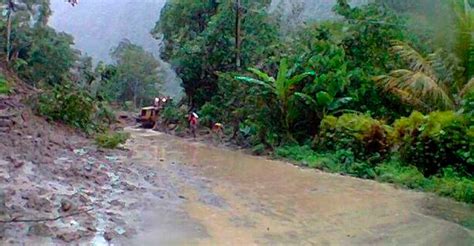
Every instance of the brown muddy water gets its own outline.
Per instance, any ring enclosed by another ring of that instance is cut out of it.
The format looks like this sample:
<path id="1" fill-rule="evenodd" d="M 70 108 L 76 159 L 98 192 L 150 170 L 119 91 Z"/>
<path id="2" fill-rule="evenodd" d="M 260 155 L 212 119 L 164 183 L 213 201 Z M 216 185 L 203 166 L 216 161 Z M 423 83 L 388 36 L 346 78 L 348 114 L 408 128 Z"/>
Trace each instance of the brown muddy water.
<path id="1" fill-rule="evenodd" d="M 126 144 L 132 151 L 129 161 L 155 167 L 165 177 L 171 181 L 173 191 L 163 190 L 163 194 L 178 194 L 175 202 L 165 202 L 140 218 L 146 222 L 139 234 L 129 244 L 137 245 L 359 245 L 474 245 L 474 233 L 472 229 L 474 210 L 472 206 L 437 197 L 429 194 L 397 189 L 387 184 L 319 172 L 315 170 L 300 168 L 284 162 L 267 160 L 263 158 L 251 156 L 235 151 L 214 148 L 208 145 L 155 132 L 129 128 L 133 138 Z"/>

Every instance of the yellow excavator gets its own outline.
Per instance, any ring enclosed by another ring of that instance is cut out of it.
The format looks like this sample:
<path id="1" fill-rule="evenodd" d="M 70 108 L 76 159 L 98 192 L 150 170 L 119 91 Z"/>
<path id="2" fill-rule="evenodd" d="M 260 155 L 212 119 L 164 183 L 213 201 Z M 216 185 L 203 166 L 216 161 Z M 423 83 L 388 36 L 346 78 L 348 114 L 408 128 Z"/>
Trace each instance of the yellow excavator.
<path id="1" fill-rule="evenodd" d="M 142 128 L 156 128 L 156 125 L 158 121 L 160 112 L 162 111 L 167 104 L 171 102 L 171 98 L 168 96 L 166 97 L 159 97 L 155 98 L 155 101 L 153 106 L 143 107 L 140 114 L 136 119 L 138 124 L 139 123 L 140 123 Z"/>

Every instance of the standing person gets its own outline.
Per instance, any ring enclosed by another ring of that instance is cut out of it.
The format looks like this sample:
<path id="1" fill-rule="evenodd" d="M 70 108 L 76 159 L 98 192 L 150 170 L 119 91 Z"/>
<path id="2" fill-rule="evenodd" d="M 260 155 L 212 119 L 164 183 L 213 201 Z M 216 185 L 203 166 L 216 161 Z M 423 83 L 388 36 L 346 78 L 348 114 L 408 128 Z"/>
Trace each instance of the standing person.
<path id="1" fill-rule="evenodd" d="M 193 112 L 189 115 L 188 119 L 193 137 L 196 138 L 196 131 L 198 126 L 198 122 L 199 116 L 194 112 Z"/>
<path id="2" fill-rule="evenodd" d="M 222 139 L 224 135 L 224 125 L 220 123 L 216 122 L 218 123 L 214 123 L 212 127 L 212 131 L 215 136 L 217 136 L 218 139 L 220 143 L 222 143 Z"/>

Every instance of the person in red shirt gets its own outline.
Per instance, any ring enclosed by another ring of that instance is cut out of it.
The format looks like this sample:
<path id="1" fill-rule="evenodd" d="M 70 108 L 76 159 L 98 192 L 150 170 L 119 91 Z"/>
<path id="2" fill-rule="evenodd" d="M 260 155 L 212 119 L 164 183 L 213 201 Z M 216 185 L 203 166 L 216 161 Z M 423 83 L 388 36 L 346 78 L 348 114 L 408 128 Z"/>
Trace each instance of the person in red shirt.
<path id="1" fill-rule="evenodd" d="M 189 115 L 188 119 L 193 137 L 196 138 L 196 132 L 197 128 L 199 121 L 198 123 L 199 116 L 195 113 L 194 112 Z"/>

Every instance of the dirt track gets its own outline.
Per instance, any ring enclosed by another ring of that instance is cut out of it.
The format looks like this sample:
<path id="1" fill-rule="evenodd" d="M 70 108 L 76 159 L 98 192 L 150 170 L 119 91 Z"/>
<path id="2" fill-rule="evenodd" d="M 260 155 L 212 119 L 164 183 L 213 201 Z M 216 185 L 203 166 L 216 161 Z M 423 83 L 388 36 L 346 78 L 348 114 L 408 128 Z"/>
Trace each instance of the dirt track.
<path id="1" fill-rule="evenodd" d="M 213 148 L 190 140 L 185 140 L 150 131 L 128 129 L 134 138 L 127 145 L 133 153 L 129 161 L 155 168 L 157 172 L 165 175 L 176 192 L 163 189 L 163 194 L 179 194 L 177 203 L 164 202 L 142 218 L 147 224 L 131 242 L 136 245 L 177 244 L 220 245 L 288 244 L 309 245 L 331 244 L 344 245 L 390 244 L 395 245 L 474 245 L 473 231 L 461 225 L 474 221 L 474 207 L 427 194 L 397 189 L 390 185 L 298 168 L 289 164 L 250 156 L 237 152 Z"/>

